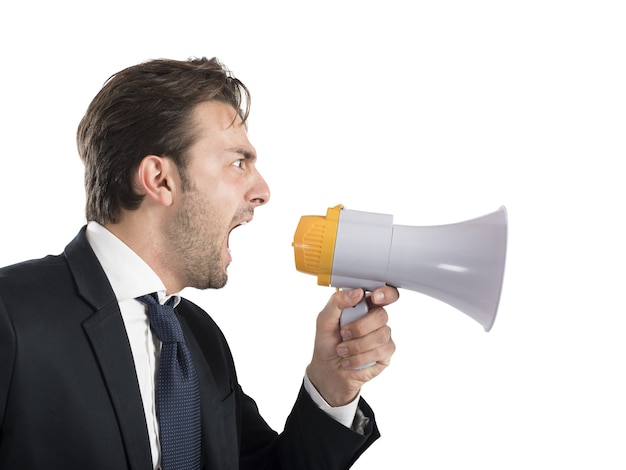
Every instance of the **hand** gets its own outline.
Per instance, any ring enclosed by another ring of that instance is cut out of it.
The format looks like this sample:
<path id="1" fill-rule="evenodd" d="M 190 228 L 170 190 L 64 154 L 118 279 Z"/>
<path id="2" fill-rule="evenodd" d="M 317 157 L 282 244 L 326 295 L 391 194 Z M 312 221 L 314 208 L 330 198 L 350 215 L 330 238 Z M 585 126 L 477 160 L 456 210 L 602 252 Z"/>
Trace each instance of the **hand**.
<path id="1" fill-rule="evenodd" d="M 372 292 L 368 297 L 369 312 L 361 318 L 340 328 L 339 321 L 343 309 L 356 305 L 363 297 L 364 291 L 360 289 L 339 291 L 332 295 L 328 303 L 318 316 L 313 358 L 307 369 L 307 375 L 322 397 L 332 406 L 340 406 L 350 403 L 358 394 L 363 384 L 377 376 L 388 366 L 395 349 L 395 345 L 391 337 L 391 330 L 387 324 L 388 318 L 387 312 L 383 307 L 396 301 L 399 296 L 397 289 L 389 286 L 384 286 Z M 371 362 L 375 362 L 373 366 L 358 370 L 354 369 Z"/>

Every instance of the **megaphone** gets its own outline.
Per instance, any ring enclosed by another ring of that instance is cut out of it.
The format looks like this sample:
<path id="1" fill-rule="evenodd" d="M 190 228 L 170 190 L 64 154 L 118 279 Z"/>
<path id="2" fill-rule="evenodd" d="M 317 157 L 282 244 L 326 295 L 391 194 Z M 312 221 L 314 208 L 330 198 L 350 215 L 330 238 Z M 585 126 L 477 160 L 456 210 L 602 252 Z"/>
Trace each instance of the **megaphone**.
<path id="1" fill-rule="evenodd" d="M 343 289 L 363 288 L 370 291 L 384 285 L 416 291 L 449 304 L 478 322 L 488 332 L 492 328 L 497 312 L 503 281 L 507 241 L 507 214 L 504 205 L 492 213 L 459 223 L 433 226 L 417 226 L 393 225 L 393 215 L 350 210 L 338 205 L 327 210 L 326 216 L 302 216 L 295 232 L 293 244 L 296 268 L 300 272 L 317 275 L 319 285 L 331 286 Z M 356 308 L 343 310 L 341 317 L 341 325 L 354 321 L 369 310 L 364 300 Z"/>

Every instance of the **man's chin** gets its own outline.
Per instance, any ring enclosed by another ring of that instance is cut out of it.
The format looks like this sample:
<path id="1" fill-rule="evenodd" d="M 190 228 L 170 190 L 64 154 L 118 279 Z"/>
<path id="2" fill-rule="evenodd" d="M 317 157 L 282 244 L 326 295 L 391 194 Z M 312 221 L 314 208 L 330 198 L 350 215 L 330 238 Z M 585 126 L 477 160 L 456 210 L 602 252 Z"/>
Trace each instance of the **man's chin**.
<path id="1" fill-rule="evenodd" d="M 226 286 L 228 280 L 228 276 L 225 272 L 224 275 L 219 277 L 220 278 L 215 278 L 211 280 L 207 283 L 207 289 L 220 289 Z"/>
<path id="2" fill-rule="evenodd" d="M 227 283 L 228 279 L 228 275 L 225 269 L 220 273 L 215 273 L 207 278 L 201 279 L 196 279 L 196 281 L 190 284 L 190 288 L 191 287 L 201 290 L 214 289 L 220 289 L 224 287 Z"/>

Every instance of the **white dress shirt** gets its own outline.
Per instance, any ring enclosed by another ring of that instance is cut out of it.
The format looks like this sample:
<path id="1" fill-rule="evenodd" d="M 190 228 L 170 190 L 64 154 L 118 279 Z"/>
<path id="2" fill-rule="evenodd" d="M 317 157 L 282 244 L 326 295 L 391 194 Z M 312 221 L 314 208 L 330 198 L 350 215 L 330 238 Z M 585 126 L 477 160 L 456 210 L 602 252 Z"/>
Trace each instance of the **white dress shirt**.
<path id="1" fill-rule="evenodd" d="M 86 236 L 108 279 L 118 301 L 134 360 L 148 431 L 154 468 L 158 469 L 160 456 L 159 433 L 155 402 L 155 393 L 156 373 L 160 350 L 160 342 L 150 330 L 149 319 L 145 305 L 135 299 L 140 296 L 154 292 L 158 293 L 160 303 L 166 301 L 165 287 L 160 279 L 148 265 L 131 249 L 108 230 L 96 222 L 90 222 L 87 227 Z"/>
<path id="2" fill-rule="evenodd" d="M 150 330 L 149 319 L 145 305 L 135 299 L 140 296 L 154 292 L 158 294 L 160 303 L 166 302 L 169 298 L 174 297 L 176 306 L 181 300 L 178 294 L 166 296 L 166 288 L 160 279 L 147 263 L 140 258 L 134 251 L 113 234 L 101 225 L 93 221 L 88 223 L 86 233 L 87 239 L 102 267 L 110 283 L 118 302 L 128 337 L 134 361 L 150 440 L 154 468 L 158 470 L 160 453 L 158 420 L 156 415 L 155 396 L 156 373 L 160 350 L 160 342 Z M 357 411 L 358 397 L 350 404 L 339 407 L 331 407 L 318 392 L 305 374 L 304 381 L 305 388 L 316 404 L 336 420 L 351 428 Z"/>

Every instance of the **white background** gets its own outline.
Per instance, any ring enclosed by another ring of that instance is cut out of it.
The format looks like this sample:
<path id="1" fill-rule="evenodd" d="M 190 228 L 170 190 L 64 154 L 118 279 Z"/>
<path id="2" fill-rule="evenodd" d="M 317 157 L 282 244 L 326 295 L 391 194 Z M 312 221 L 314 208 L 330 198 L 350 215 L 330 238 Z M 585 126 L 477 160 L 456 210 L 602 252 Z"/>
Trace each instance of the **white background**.
<path id="1" fill-rule="evenodd" d="M 504 287 L 498 317 L 491 333 L 447 305 L 409 290 L 389 310 L 398 352 L 385 373 L 364 387 L 363 394 L 375 410 L 383 436 L 353 467 L 362 470 L 394 465 L 414 469 L 622 469 L 626 467 L 625 284 L 624 172 L 626 109 L 626 17 L 619 1 L 339 1 L 109 1 L 99 3 L 37 0 L 30 2 L 6 2 L 0 7 L 1 217 L 0 266 L 61 251 L 83 224 L 82 168 L 74 146 L 75 129 L 90 100 L 113 72 L 148 59 L 217 56 L 251 89 L 253 100 L 249 135 L 258 152 L 260 168 L 272 189 L 272 199 L 249 226 L 236 230 L 230 242 L 234 257 L 228 286 L 220 291 L 186 293 L 214 316 L 231 342 L 241 382 L 272 426 L 280 431 L 297 392 L 310 355 L 315 317 L 333 290 L 316 285 L 316 278 L 295 271 L 291 242 L 300 215 L 323 213 L 340 202 L 351 209 L 394 214 L 396 224 L 425 225 L 460 222 L 506 206 L 509 214 L 509 246 Z"/>

